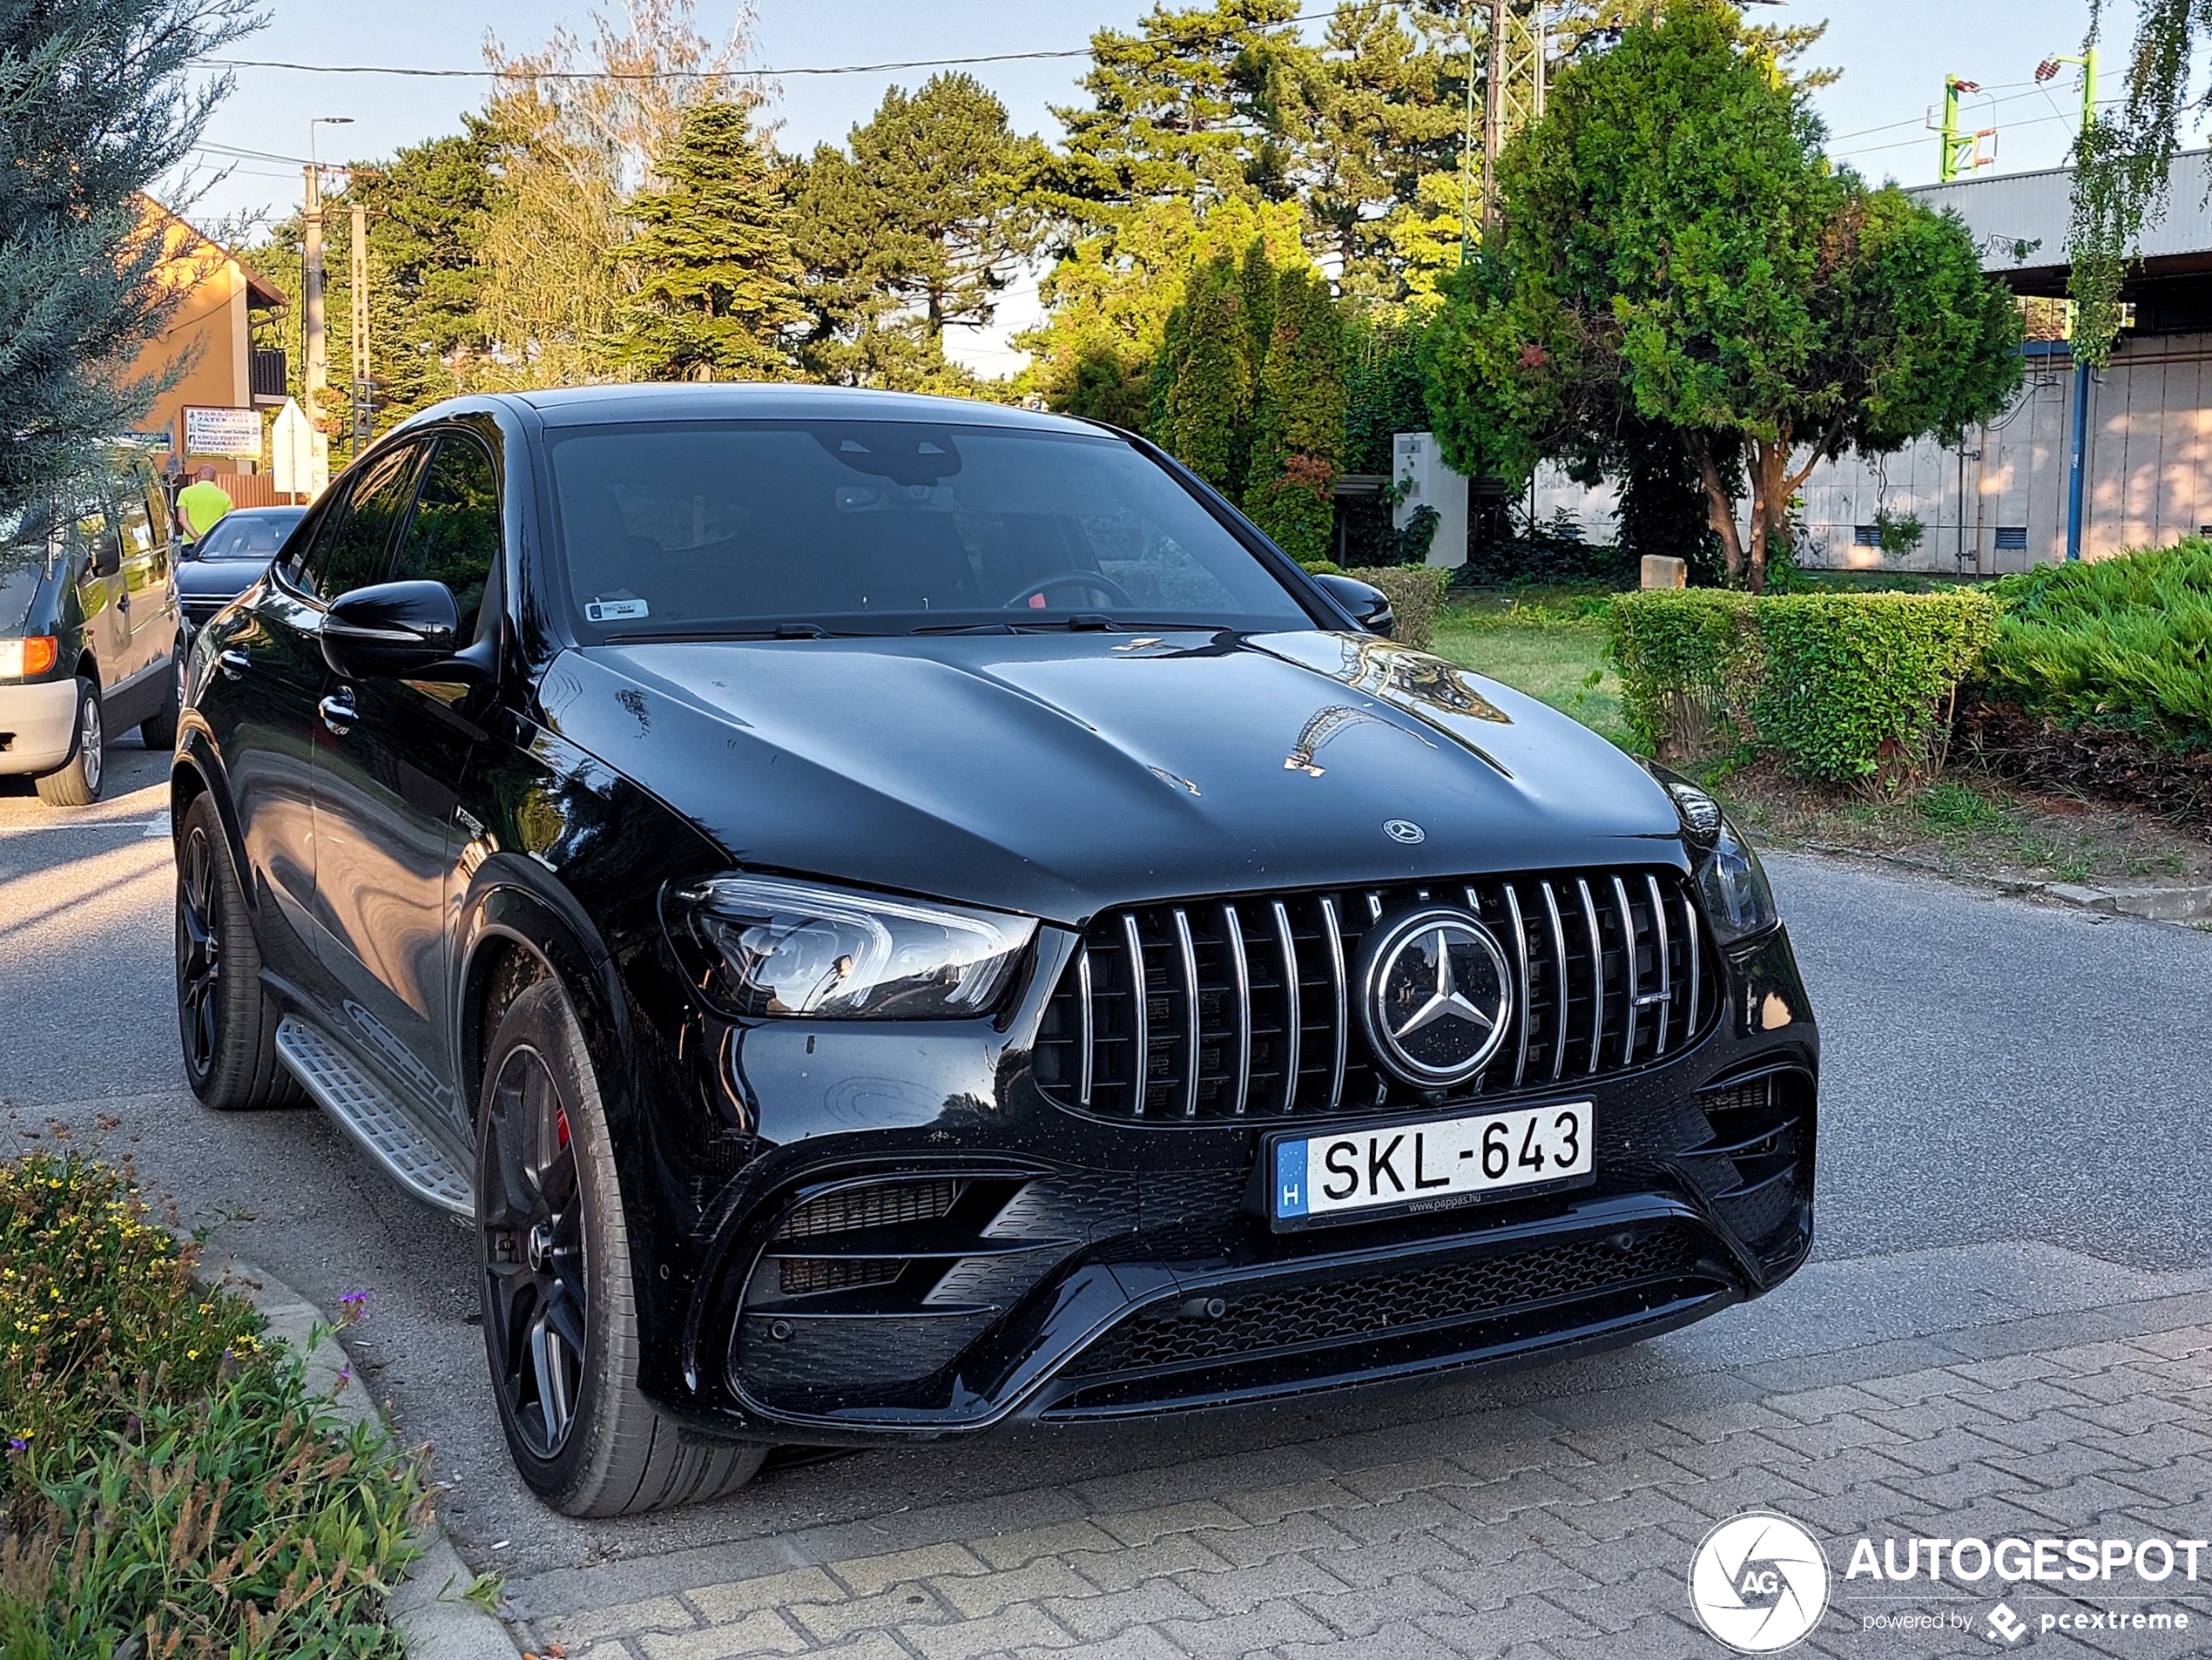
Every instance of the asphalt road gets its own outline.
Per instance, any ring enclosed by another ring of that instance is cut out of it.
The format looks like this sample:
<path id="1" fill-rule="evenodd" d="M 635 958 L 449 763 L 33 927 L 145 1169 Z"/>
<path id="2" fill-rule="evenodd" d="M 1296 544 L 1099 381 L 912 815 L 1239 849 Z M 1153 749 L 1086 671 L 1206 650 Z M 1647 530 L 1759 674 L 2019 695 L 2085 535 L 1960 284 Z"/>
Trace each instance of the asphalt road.
<path id="1" fill-rule="evenodd" d="M 1797 857 L 1770 860 L 1824 1033 L 1818 1260 L 1773 1297 L 1628 1353 L 1532 1374 L 1521 1390 L 1557 1393 L 1731 1363 L 1732 1357 L 1817 1352 L 2000 1318 L 2212 1285 L 2212 1140 L 2202 1132 L 2212 1056 L 2212 935 L 1995 900 L 1966 889 Z M 836 1520 L 860 1528 L 913 1508 L 992 1499 L 1018 1513 L 1020 1495 L 1187 1456 L 1271 1447 L 1463 1408 L 1467 1387 L 1231 1429 L 1187 1426 L 1138 1440 L 875 1452 L 773 1474 L 733 1501 L 669 1515 L 585 1527 L 547 1515 L 513 1479 L 488 1396 L 463 1228 L 402 1199 L 314 1111 L 224 1117 L 200 1109 L 180 1083 L 171 996 L 171 870 L 161 757 L 118 746 L 106 802 L 71 813 L 43 807 L 24 786 L 0 779 L 0 1103 L 16 1135 L 51 1143 L 50 1119 L 134 1161 L 147 1184 L 173 1193 L 188 1221 L 212 1227 L 212 1249 L 262 1264 L 322 1306 L 366 1290 L 370 1316 L 349 1340 L 408 1437 L 432 1441 L 455 1537 L 478 1566 L 540 1576 L 752 1542 Z"/>

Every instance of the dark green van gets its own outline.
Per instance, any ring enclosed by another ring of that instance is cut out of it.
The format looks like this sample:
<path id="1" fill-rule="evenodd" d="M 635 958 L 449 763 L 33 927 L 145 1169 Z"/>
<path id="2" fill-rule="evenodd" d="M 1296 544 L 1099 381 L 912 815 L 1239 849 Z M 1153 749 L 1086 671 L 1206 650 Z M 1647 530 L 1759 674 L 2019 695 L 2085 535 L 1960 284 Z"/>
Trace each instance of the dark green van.
<path id="1" fill-rule="evenodd" d="M 174 745 L 185 630 L 177 597 L 166 499 L 146 453 L 119 445 L 75 482 L 37 501 L 0 507 L 0 775 L 31 775 L 42 800 L 54 806 L 85 806 L 98 798 L 103 779 L 105 735 L 138 726 L 150 749 Z"/>

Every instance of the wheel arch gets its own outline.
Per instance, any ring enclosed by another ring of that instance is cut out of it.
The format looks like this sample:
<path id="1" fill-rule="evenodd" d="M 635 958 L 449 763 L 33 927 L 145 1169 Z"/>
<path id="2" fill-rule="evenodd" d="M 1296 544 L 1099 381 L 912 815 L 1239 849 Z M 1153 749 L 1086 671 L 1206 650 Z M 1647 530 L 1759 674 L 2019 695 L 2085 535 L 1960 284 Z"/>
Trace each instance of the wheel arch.
<path id="1" fill-rule="evenodd" d="M 212 799 L 224 844 L 249 914 L 258 914 L 260 894 L 246 858 L 242 831 L 219 760 L 210 751 L 204 731 L 188 730 L 174 753 L 170 780 L 171 828 L 172 841 L 181 834 L 185 815 L 202 794 Z"/>
<path id="2" fill-rule="evenodd" d="M 482 867 L 461 915 L 455 984 L 455 1077 L 474 1117 L 485 1057 L 501 1012 L 527 987 L 548 977 L 561 984 L 577 1014 L 590 1056 L 602 1078 L 610 1083 L 622 1076 L 630 1034 L 618 972 L 611 954 L 572 897 L 563 892 L 548 893 L 543 881 L 514 868 L 507 855 L 495 855 Z"/>

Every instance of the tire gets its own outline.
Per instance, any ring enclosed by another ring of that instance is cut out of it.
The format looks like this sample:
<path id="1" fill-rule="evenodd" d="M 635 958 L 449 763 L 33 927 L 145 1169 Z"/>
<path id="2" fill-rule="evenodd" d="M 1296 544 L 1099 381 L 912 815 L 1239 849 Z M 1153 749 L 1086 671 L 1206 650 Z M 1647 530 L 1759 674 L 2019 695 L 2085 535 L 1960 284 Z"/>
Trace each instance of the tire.
<path id="1" fill-rule="evenodd" d="M 99 800 L 105 773 L 105 753 L 100 690 L 95 681 L 81 676 L 77 682 L 78 692 L 77 729 L 69 759 L 60 769 L 35 779 L 37 793 L 43 802 L 54 806 L 84 806 Z"/>
<path id="2" fill-rule="evenodd" d="M 167 678 L 167 690 L 163 709 L 140 724 L 138 730 L 143 742 L 147 750 L 164 752 L 172 752 L 176 744 L 186 658 L 186 642 L 181 633 L 174 643 L 172 658 Z"/>
<path id="3" fill-rule="evenodd" d="M 225 1111 L 298 1106 L 305 1095 L 277 1055 L 274 1038 L 281 1012 L 260 983 L 261 962 L 247 909 L 212 795 L 201 793 L 188 806 L 177 837 L 176 986 L 180 1042 L 187 1080 L 198 1099 L 212 1109 Z"/>
<path id="4" fill-rule="evenodd" d="M 550 1508 L 575 1517 L 607 1517 L 705 1501 L 742 1487 L 762 1465 L 767 1448 L 706 1440 L 659 1412 L 637 1387 L 641 1342 L 627 1232 L 601 1096 L 575 1015 L 558 982 L 544 979 L 523 990 L 504 1013 L 489 1047 L 480 1103 L 475 1182 L 482 1324 L 493 1387 L 509 1451 L 523 1480 Z"/>

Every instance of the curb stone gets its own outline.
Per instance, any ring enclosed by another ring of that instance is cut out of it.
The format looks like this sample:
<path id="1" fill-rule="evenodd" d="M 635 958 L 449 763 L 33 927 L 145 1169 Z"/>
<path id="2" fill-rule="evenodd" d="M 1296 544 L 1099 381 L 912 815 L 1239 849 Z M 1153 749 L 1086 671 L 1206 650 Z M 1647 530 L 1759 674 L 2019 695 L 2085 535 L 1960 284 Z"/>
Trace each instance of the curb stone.
<path id="1" fill-rule="evenodd" d="M 1888 864 L 1961 885 L 1989 888 L 2006 897 L 2047 900 L 2075 908 L 2108 915 L 2128 915 L 2148 921 L 2188 925 L 2212 918 L 2212 886 L 2150 886 L 2102 887 L 1989 874 L 1948 871 L 1935 860 L 1830 843 L 1808 841 L 1777 845 L 1778 851 L 1798 851 L 1830 858 Z"/>
<path id="2" fill-rule="evenodd" d="M 411 1660 L 520 1660 L 521 1652 L 502 1621 L 465 1596 L 476 1579 L 459 1557 L 440 1522 L 433 1520 L 415 1540 L 420 1553 L 386 1600 L 386 1613 Z M 266 1319 L 267 1333 L 305 1356 L 307 1390 L 327 1398 L 331 1413 L 345 1422 L 388 1430 L 391 1427 L 374 1406 L 332 1321 L 300 1293 L 254 1265 L 234 1258 L 218 1265 L 202 1265 L 205 1277 L 246 1294 Z M 352 1388 L 341 1387 L 341 1370 L 356 1380 Z M 313 1342 L 318 1325 L 323 1328 L 320 1342 Z"/>

